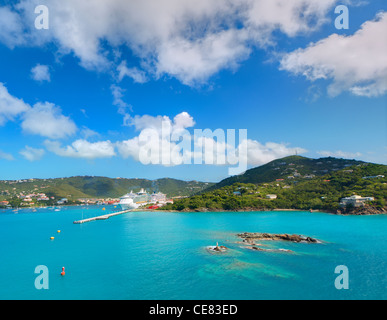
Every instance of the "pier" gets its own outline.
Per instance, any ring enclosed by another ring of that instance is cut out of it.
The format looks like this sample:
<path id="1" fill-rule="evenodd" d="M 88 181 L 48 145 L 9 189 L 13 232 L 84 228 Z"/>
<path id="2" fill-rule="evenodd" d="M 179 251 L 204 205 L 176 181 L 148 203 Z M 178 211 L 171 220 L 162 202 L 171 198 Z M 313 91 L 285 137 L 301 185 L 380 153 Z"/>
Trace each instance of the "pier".
<path id="1" fill-rule="evenodd" d="M 81 220 L 75 221 L 72 223 L 77 224 L 81 224 L 93 221 L 102 220 L 106 220 L 113 216 L 121 215 L 122 214 L 133 211 L 134 210 L 123 210 L 125 211 L 121 211 L 108 214 L 94 217 Z"/>

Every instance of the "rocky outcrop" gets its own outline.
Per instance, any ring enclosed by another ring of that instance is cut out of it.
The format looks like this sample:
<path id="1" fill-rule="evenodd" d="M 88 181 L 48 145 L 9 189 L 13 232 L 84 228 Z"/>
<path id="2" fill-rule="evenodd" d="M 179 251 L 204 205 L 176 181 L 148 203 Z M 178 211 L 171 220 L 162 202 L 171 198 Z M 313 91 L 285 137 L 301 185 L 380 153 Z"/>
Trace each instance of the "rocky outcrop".
<path id="1" fill-rule="evenodd" d="M 364 207 L 348 208 L 341 208 L 336 211 L 336 214 L 341 215 L 370 215 L 387 214 L 387 209 L 386 207 L 382 208 L 384 207 L 379 208 L 370 206 L 362 206 Z"/>
<path id="2" fill-rule="evenodd" d="M 222 245 L 219 246 L 218 244 L 215 246 L 209 246 L 208 245 L 207 250 L 211 252 L 215 252 L 216 254 L 216 252 L 221 253 L 225 252 L 229 249 L 228 248 Z"/>
<path id="3" fill-rule="evenodd" d="M 310 237 L 306 237 L 301 235 L 277 234 L 261 233 L 252 233 L 246 232 L 244 233 L 236 235 L 244 240 L 243 241 L 250 244 L 255 244 L 257 240 L 258 241 L 266 240 L 285 241 L 295 242 L 300 243 L 300 242 L 311 243 L 319 243 L 320 241 L 316 239 Z"/>
<path id="4" fill-rule="evenodd" d="M 222 252 L 226 251 L 228 248 L 224 246 L 215 246 L 213 249 L 213 251 Z"/>

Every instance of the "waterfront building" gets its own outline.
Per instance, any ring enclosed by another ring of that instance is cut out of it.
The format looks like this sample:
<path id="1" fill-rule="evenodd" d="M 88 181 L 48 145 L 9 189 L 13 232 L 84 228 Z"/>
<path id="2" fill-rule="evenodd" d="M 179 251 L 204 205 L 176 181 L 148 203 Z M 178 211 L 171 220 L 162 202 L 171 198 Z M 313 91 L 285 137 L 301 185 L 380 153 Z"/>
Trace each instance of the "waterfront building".
<path id="1" fill-rule="evenodd" d="M 346 206 L 351 205 L 355 207 L 360 207 L 365 205 L 365 202 L 370 201 L 374 201 L 374 198 L 372 197 L 362 197 L 358 195 L 352 195 L 354 196 L 342 198 L 340 202 L 341 207 L 342 206 Z"/>

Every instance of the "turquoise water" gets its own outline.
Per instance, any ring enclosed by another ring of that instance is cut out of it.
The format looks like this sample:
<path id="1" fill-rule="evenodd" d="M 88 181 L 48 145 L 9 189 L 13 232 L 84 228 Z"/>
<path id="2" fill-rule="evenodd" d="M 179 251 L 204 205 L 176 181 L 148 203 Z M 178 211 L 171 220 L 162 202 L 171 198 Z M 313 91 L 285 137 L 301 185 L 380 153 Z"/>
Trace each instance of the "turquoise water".
<path id="1" fill-rule="evenodd" d="M 64 207 L 58 212 L 48 208 L 33 212 L 28 209 L 13 211 L 0 211 L 0 299 L 387 299 L 387 216 L 337 216 L 323 213 L 291 212 L 223 213 L 170 213 L 160 212 L 128 213 L 105 220 L 76 225 L 73 221 L 109 212 L 113 206 L 102 212 L 102 207 Z M 267 248 L 280 248 L 291 249 L 295 253 L 258 252 L 244 249 L 234 234 L 242 232 L 260 232 L 302 234 L 324 240 L 322 244 L 266 242 Z M 334 272 L 337 265 L 346 265 L 349 270 L 349 290 L 336 290 L 334 283 L 337 276 Z M 37 290 L 34 285 L 37 275 L 34 271 L 37 265 L 46 265 L 49 271 L 49 290 Z M 211 254 L 204 248 L 217 242 L 230 248 L 227 254 Z M 66 267 L 66 276 L 60 276 L 62 266 Z"/>

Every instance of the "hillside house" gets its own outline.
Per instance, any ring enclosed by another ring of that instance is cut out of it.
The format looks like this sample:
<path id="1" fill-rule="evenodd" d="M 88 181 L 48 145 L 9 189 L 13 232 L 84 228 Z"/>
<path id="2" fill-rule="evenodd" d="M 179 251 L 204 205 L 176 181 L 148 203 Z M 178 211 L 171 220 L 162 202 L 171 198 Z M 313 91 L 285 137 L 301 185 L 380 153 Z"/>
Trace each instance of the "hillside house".
<path id="1" fill-rule="evenodd" d="M 346 206 L 351 205 L 354 207 L 361 207 L 365 205 L 365 202 L 370 201 L 374 201 L 374 198 L 372 197 L 362 197 L 358 195 L 352 195 L 354 196 L 342 198 L 340 202 L 341 207 L 342 206 Z"/>

